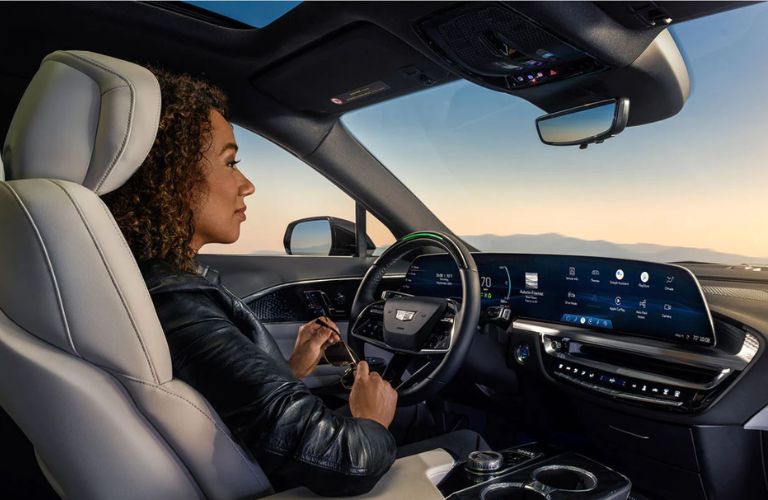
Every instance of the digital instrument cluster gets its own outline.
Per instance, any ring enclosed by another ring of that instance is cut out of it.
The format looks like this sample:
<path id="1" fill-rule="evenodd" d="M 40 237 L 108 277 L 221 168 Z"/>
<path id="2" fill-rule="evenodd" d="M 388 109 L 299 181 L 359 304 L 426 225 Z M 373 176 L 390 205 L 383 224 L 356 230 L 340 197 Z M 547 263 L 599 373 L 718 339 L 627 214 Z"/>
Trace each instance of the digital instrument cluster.
<path id="1" fill-rule="evenodd" d="M 617 335 L 625 334 L 649 337 L 676 343 L 711 347 L 716 344 L 711 316 L 697 281 L 689 271 L 679 266 L 646 262 L 605 258 L 546 255 L 474 253 L 480 277 L 483 311 L 487 317 L 503 319 L 525 318 L 576 325 Z M 414 260 L 405 277 L 402 291 L 410 294 L 461 299 L 461 285 L 455 263 L 446 255 L 425 255 Z"/>

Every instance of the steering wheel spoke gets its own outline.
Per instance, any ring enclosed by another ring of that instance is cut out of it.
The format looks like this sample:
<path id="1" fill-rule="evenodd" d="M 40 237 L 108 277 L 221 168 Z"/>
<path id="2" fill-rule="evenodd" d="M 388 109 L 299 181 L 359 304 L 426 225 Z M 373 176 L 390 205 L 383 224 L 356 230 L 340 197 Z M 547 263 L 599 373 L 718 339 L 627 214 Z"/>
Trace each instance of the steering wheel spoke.
<path id="1" fill-rule="evenodd" d="M 401 383 L 401 379 L 413 357 L 395 353 L 392 357 L 382 375 L 383 379 L 390 381 L 394 387 Z"/>
<path id="2" fill-rule="evenodd" d="M 389 381 L 395 390 L 400 390 L 425 379 L 441 361 L 442 356 L 424 356 L 416 357 L 403 354 L 395 354 L 389 362 L 386 369 L 382 375 L 384 379 Z"/>
<path id="3" fill-rule="evenodd" d="M 386 344 L 384 340 L 383 329 L 383 316 L 385 300 L 377 300 L 365 306 L 355 321 L 350 331 L 351 335 L 356 338 L 391 351 Z"/>

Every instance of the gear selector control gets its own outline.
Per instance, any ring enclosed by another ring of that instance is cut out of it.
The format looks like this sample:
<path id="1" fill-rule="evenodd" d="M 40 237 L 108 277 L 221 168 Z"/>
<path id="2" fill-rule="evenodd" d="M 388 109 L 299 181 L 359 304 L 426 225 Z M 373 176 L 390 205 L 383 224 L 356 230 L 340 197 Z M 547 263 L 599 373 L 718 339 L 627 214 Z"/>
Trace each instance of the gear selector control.
<path id="1" fill-rule="evenodd" d="M 501 453 L 493 451 L 474 451 L 469 453 L 465 466 L 469 472 L 485 474 L 491 474 L 500 470 L 503 464 L 503 456 Z"/>

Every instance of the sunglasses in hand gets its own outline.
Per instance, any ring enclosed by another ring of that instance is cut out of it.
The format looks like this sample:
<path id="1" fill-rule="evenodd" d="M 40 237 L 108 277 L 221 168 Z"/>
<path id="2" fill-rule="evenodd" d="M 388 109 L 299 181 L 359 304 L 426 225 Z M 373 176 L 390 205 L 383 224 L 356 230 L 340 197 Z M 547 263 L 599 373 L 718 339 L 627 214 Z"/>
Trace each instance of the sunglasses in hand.
<path id="1" fill-rule="evenodd" d="M 357 366 L 358 360 L 357 356 L 342 339 L 334 344 L 330 344 L 323 350 L 323 356 L 326 362 L 331 365 L 337 367 L 347 367 L 340 381 L 343 388 L 350 390 L 354 382 L 355 371 Z M 341 336 L 337 330 L 321 319 L 319 318 L 314 321 L 322 326 L 328 328 L 338 335 L 340 340 Z"/>

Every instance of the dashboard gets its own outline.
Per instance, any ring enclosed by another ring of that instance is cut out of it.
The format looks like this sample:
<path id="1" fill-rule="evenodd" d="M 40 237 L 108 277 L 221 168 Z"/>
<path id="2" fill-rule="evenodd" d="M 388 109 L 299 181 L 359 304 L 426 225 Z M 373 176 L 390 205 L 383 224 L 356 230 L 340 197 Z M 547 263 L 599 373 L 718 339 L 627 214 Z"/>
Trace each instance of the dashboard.
<path id="1" fill-rule="evenodd" d="M 614 336 L 642 336 L 676 344 L 715 347 L 716 341 L 712 318 L 697 280 L 686 268 L 673 265 L 608 258 L 547 255 L 481 253 L 474 256 L 478 268 L 482 294 L 482 306 L 485 318 L 508 320 L 512 318 L 522 318 L 585 327 Z M 405 276 L 402 291 L 415 295 L 461 299 L 461 286 L 455 266 L 447 255 L 423 255 L 413 261 Z"/>
<path id="2" fill-rule="evenodd" d="M 768 457 L 768 404 L 768 357 L 763 356 L 768 339 L 768 266 L 685 263 L 684 267 L 629 260 L 573 256 L 474 253 L 482 295 L 482 316 L 456 382 L 444 389 L 445 398 L 510 417 L 515 426 L 523 425 L 528 436 L 577 435 L 613 467 L 662 498 L 764 498 L 764 477 L 763 465 Z M 318 316 L 318 302 L 324 302 L 334 321 L 345 321 L 361 279 L 348 277 L 280 285 L 251 299 L 250 308 L 272 328 L 289 327 L 293 336 L 297 324 Z M 461 287 L 454 263 L 441 254 L 429 254 L 389 268 L 374 296 L 397 298 L 397 290 L 415 295 L 460 299 Z M 441 359 L 429 342 L 430 353 L 413 361 Z"/>
<path id="3" fill-rule="evenodd" d="M 508 367 L 539 370 L 550 381 L 625 404 L 639 405 L 669 412 L 700 413 L 709 409 L 744 372 L 760 348 L 759 333 L 722 315 L 722 310 L 712 311 L 697 277 L 688 268 L 670 264 L 584 256 L 475 253 L 481 289 L 481 323 L 502 328 Z M 461 299 L 462 287 L 456 266 L 446 254 L 427 254 L 414 259 L 404 276 L 400 291 L 411 295 Z"/>

